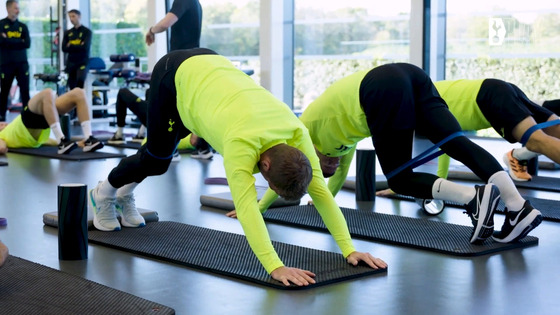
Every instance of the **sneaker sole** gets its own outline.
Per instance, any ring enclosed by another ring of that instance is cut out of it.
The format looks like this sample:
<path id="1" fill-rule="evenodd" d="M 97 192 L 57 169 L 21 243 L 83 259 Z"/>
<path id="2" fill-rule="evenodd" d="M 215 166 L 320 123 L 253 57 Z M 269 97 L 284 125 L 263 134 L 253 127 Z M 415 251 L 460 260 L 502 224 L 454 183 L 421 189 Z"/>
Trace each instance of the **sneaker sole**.
<path id="1" fill-rule="evenodd" d="M 503 160 L 506 165 L 508 172 L 508 173 L 513 180 L 518 181 L 529 181 L 533 178 L 525 179 L 517 177 L 513 171 L 514 170 L 511 170 L 509 166 L 510 164 L 508 156 L 507 157 L 508 153 L 507 153 L 503 156 Z"/>
<path id="2" fill-rule="evenodd" d="M 209 154 L 201 155 L 191 155 L 192 158 L 197 159 L 202 159 L 207 160 L 212 158 L 213 157 L 213 153 L 207 153 Z"/>
<path id="3" fill-rule="evenodd" d="M 470 241 L 473 244 L 482 242 L 491 236 L 492 236 L 494 230 L 493 217 L 494 212 L 498 205 L 500 200 L 499 195 L 498 189 L 493 185 L 486 185 L 483 194 L 483 198 L 481 202 L 481 206 L 478 214 L 479 220 L 478 221 Z M 479 219 L 481 218 L 484 218 L 484 220 Z M 488 225 L 492 222 L 491 226 Z M 488 211 L 489 207 L 491 209 Z"/>
<path id="4" fill-rule="evenodd" d="M 56 152 L 59 154 L 67 154 L 69 153 L 76 148 L 77 148 L 77 144 L 74 142 L 72 145 L 67 147 L 63 149 L 60 149 Z"/>
<path id="5" fill-rule="evenodd" d="M 93 145 L 89 146 L 84 146 L 83 151 L 84 152 L 93 152 L 99 149 L 103 148 L 103 144 L 100 142 L 98 142 Z"/>
<path id="6" fill-rule="evenodd" d="M 132 228 L 143 227 L 146 225 L 145 222 L 141 223 L 137 225 L 132 224 L 127 221 L 124 217 L 122 210 L 118 205 L 117 208 L 117 212 L 120 218 L 120 221 L 122 226 Z"/>
<path id="7" fill-rule="evenodd" d="M 533 209 L 521 222 L 516 225 L 510 234 L 506 237 L 502 239 L 496 238 L 498 237 L 493 236 L 494 241 L 501 243 L 506 243 L 515 242 L 523 238 L 528 235 L 528 233 L 538 226 L 542 221 L 542 216 L 539 210 Z"/>
<path id="8" fill-rule="evenodd" d="M 110 140 L 106 142 L 109 144 L 124 144 L 127 142 L 123 140 L 111 141 Z"/>
<path id="9" fill-rule="evenodd" d="M 89 202 L 91 207 L 93 211 L 92 211 L 94 216 L 93 220 L 93 224 L 96 229 L 109 232 L 110 231 L 119 231 L 121 227 L 118 227 L 114 229 L 109 229 L 100 224 L 97 218 L 97 211 L 95 202 L 93 196 L 93 189 L 90 189 L 89 194 Z"/>

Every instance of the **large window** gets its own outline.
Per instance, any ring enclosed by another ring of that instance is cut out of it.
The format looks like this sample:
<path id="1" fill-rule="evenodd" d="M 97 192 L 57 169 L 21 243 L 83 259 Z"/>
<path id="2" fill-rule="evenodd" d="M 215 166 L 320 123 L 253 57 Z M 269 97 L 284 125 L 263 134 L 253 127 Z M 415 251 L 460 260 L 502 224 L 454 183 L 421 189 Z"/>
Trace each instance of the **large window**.
<path id="1" fill-rule="evenodd" d="M 91 17 L 90 27 L 93 32 L 91 51 L 91 57 L 99 57 L 108 61 L 111 54 L 120 54 L 131 53 L 141 60 L 145 67 L 147 52 L 146 45 L 144 41 L 144 34 L 147 23 L 147 1 L 111 0 L 97 0 L 95 1 L 90 1 Z"/>
<path id="2" fill-rule="evenodd" d="M 560 7 L 557 0 L 521 1 L 479 0 L 461 1 L 447 0 L 446 79 L 479 78 L 493 77 L 517 84 L 530 98 L 537 100 L 560 98 L 560 80 L 558 69 L 560 69 Z"/>
<path id="3" fill-rule="evenodd" d="M 260 64 L 259 57 L 259 0 L 202 0 L 201 3 L 203 10 L 203 25 L 201 35 L 201 46 L 214 50 L 218 53 L 230 59 L 241 68 L 246 69 L 250 69 L 254 71 L 253 78 L 259 83 Z"/>
<path id="4" fill-rule="evenodd" d="M 409 61 L 410 0 L 395 0 L 388 2 L 355 0 L 335 1 L 295 0 L 295 31 L 294 110 L 302 110 L 314 99 L 319 95 L 333 82 L 356 71 L 391 62 L 402 61 Z"/>
<path id="5" fill-rule="evenodd" d="M 57 24 L 52 24 L 52 31 L 51 33 L 50 13 L 52 9 L 52 19 L 57 20 L 57 0 L 52 0 L 46 1 L 19 1 L 20 9 L 19 20 L 27 25 L 30 33 L 31 42 L 31 46 L 27 53 L 30 69 L 30 74 L 31 78 L 30 89 L 32 93 L 38 89 L 42 89 L 43 85 L 40 81 L 36 82 L 33 79 L 33 75 L 37 73 L 53 73 L 57 72 L 56 54 L 53 54 L 51 60 L 51 51 L 53 47 L 54 33 Z M 13 83 L 16 84 L 16 79 Z"/>

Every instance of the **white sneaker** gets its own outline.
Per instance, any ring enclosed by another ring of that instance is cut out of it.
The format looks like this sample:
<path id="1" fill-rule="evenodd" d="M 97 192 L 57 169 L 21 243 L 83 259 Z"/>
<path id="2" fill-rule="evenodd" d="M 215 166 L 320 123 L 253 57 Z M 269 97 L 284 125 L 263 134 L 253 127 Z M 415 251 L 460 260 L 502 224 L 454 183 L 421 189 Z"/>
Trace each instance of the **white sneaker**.
<path id="1" fill-rule="evenodd" d="M 209 149 L 205 149 L 207 150 L 198 150 L 195 152 L 191 154 L 191 157 L 195 159 L 199 159 L 204 160 L 212 159 L 213 155 L 212 151 Z"/>
<path id="2" fill-rule="evenodd" d="M 95 228 L 102 231 L 117 231 L 121 229 L 120 223 L 117 219 L 115 206 L 116 198 L 108 198 L 102 199 L 97 196 L 98 185 L 97 186 L 89 191 L 89 201 L 93 211 L 94 217 L 93 223 Z"/>
<path id="3" fill-rule="evenodd" d="M 179 162 L 181 160 L 181 156 L 178 151 L 177 149 L 174 154 L 173 153 L 172 162 Z"/>
<path id="4" fill-rule="evenodd" d="M 122 196 L 118 196 L 116 200 L 116 208 L 120 216 L 121 220 L 121 224 L 125 227 L 141 227 L 145 226 L 145 221 L 143 217 L 137 210 L 135 203 L 134 195 L 132 194 Z"/>

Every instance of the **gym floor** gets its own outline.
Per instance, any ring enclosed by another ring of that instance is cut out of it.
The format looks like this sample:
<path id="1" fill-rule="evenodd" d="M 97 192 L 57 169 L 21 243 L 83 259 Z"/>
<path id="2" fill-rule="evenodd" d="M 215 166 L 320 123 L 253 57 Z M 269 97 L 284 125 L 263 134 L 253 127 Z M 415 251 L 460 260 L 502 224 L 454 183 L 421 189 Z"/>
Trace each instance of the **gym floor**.
<path id="1" fill-rule="evenodd" d="M 58 160 L 8 153 L 1 161 L 9 161 L 9 166 L 0 167 L 0 217 L 8 218 L 8 225 L 0 228 L 0 237 L 13 255 L 94 281 L 173 308 L 179 314 L 365 314 L 557 314 L 560 304 L 557 293 L 560 288 L 558 265 L 560 258 L 560 223 L 545 221 L 530 234 L 540 239 L 538 246 L 506 251 L 479 257 L 462 258 L 398 246 L 354 239 L 356 248 L 384 259 L 389 265 L 388 273 L 300 291 L 278 290 L 223 276 L 155 260 L 93 244 L 89 244 L 89 259 L 81 261 L 59 261 L 58 256 L 57 229 L 43 225 L 42 214 L 57 210 L 57 185 L 64 183 L 83 183 L 93 188 L 118 163 L 119 159 L 98 160 L 79 162 Z M 216 154 L 211 161 L 199 161 L 182 154 L 182 161 L 173 164 L 165 175 L 147 178 L 136 190 L 137 207 L 159 212 L 160 220 L 175 221 L 239 234 L 243 233 L 239 221 L 225 217 L 225 211 L 200 206 L 199 195 L 228 191 L 227 187 L 203 184 L 206 177 L 225 177 L 222 157 Z M 449 208 L 437 217 L 426 217 L 415 203 L 377 197 L 375 202 L 356 202 L 354 191 L 342 190 L 336 198 L 340 206 L 467 225 L 471 226 L 470 219 L 458 208 Z M 335 252 L 340 251 L 329 234 L 267 223 L 271 240 Z M 485 140 L 479 142 L 501 161 L 501 154 L 511 146 L 502 140 Z M 520 191 L 524 194 L 542 198 L 559 199 L 560 195 L 546 192 Z M 134 154 L 134 150 L 105 147 L 102 151 Z M 558 176 L 560 171 L 540 171 L 539 175 Z M 501 227 L 504 216 L 496 214 L 496 229 Z M 257 174 L 257 185 L 266 182 Z M 310 199 L 305 196 L 302 204 Z"/>

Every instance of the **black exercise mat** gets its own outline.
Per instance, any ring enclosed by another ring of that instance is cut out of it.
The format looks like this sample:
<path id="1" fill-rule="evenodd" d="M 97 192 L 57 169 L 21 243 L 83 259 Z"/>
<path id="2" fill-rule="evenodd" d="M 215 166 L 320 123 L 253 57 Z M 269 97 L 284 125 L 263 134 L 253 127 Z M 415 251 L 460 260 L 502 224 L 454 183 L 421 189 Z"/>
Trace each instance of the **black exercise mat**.
<path id="1" fill-rule="evenodd" d="M 58 228 L 58 211 L 53 211 L 49 212 L 43 214 L 43 221 L 44 225 L 53 227 Z M 155 222 L 159 221 L 159 217 L 157 212 L 155 211 L 139 208 L 137 208 L 138 212 L 144 217 L 145 222 Z M 88 229 L 94 229 L 93 220 L 93 211 L 89 206 L 87 212 L 88 210 L 87 221 Z M 117 217 L 120 218 L 120 214 L 117 214 Z"/>
<path id="2" fill-rule="evenodd" d="M 5 314 L 140 314 L 176 314 L 172 308 L 105 286 L 89 280 L 13 256 L 9 256 L 5 263 L 0 269 L 0 313 Z"/>
<path id="3" fill-rule="evenodd" d="M 14 153 L 30 155 L 65 160 L 79 161 L 86 160 L 98 159 L 117 158 L 122 158 L 126 156 L 125 154 L 117 153 L 109 153 L 97 151 L 93 152 L 83 152 L 81 147 L 79 147 L 67 154 L 57 154 L 58 148 L 54 146 L 43 146 L 38 148 L 19 148 L 9 149 L 9 153 Z"/>
<path id="4" fill-rule="evenodd" d="M 270 277 L 251 250 L 244 235 L 237 234 L 204 228 L 176 222 L 162 221 L 149 223 L 144 228 L 130 228 L 115 232 L 89 231 L 88 238 L 90 242 L 149 257 L 244 280 L 279 289 L 301 289 L 315 287 L 382 272 L 387 269 L 375 270 L 365 266 L 353 266 L 348 264 L 341 254 L 317 250 L 273 241 L 274 247 L 285 265 L 312 271 L 316 274 L 316 283 L 305 287 L 292 286 L 288 287 Z"/>
<path id="5" fill-rule="evenodd" d="M 388 187 L 387 180 L 385 176 L 383 175 L 376 175 L 376 184 L 375 188 L 376 190 L 380 190 L 387 189 Z M 343 188 L 345 188 L 351 190 L 356 190 L 356 177 L 354 176 L 348 176 L 343 184 Z"/>
<path id="6" fill-rule="evenodd" d="M 469 240 L 472 233 L 472 227 L 436 221 L 393 215 L 362 211 L 346 208 L 340 208 L 346 218 L 350 233 L 353 237 L 382 242 L 459 256 L 478 256 L 515 248 L 537 245 L 539 239 L 535 237 L 528 236 L 516 243 L 503 244 L 496 242 L 489 238 L 481 245 L 470 244 Z M 266 221 L 307 228 L 326 232 L 327 230 L 320 216 L 314 206 L 293 206 L 289 207 L 270 209 L 262 215 Z"/>
<path id="7" fill-rule="evenodd" d="M 524 199 L 529 200 L 534 207 L 540 211 L 544 220 L 551 221 L 560 222 L 560 201 L 556 200 L 544 199 L 527 196 L 523 196 Z M 383 197 L 402 200 L 415 201 L 414 197 L 398 194 L 388 195 Z M 497 213 L 505 214 L 505 203 L 501 199 L 496 210 L 496 214 Z M 444 201 L 446 206 L 457 207 L 464 209 L 464 205 L 455 202 L 449 201 Z"/>
<path id="8" fill-rule="evenodd" d="M 105 143 L 106 145 L 118 148 L 125 148 L 139 150 L 142 144 L 136 142 L 128 141 L 122 144 L 113 144 L 106 142 Z M 193 149 L 180 149 L 178 150 L 180 154 L 189 154 L 195 152 L 195 150 Z"/>
<path id="9" fill-rule="evenodd" d="M 541 190 L 557 192 L 560 192 L 560 178 L 556 177 L 538 176 L 534 175 L 530 181 L 513 181 L 517 188 L 521 188 Z M 482 180 L 469 170 L 465 168 L 464 170 L 462 169 L 450 170 L 448 175 L 448 179 L 465 180 L 467 181 L 482 182 Z"/>
<path id="10" fill-rule="evenodd" d="M 8 163 L 3 161 L 0 161 L 0 166 L 8 166 Z"/>
<path id="11" fill-rule="evenodd" d="M 233 200 L 230 191 L 225 192 L 210 194 L 202 194 L 199 198 L 201 205 L 216 208 L 227 210 L 234 210 L 235 208 Z M 300 204 L 301 200 L 287 200 L 279 196 L 270 206 L 270 208 L 279 207 L 291 206 Z M 257 200 L 260 201 L 264 195 L 268 188 L 263 186 L 255 186 L 257 194 Z"/>
<path id="12" fill-rule="evenodd" d="M 127 142 L 119 144 L 113 144 L 108 142 L 104 142 L 105 145 L 120 148 L 126 148 L 138 150 L 141 146 L 141 143 L 129 141 L 127 141 Z"/>

